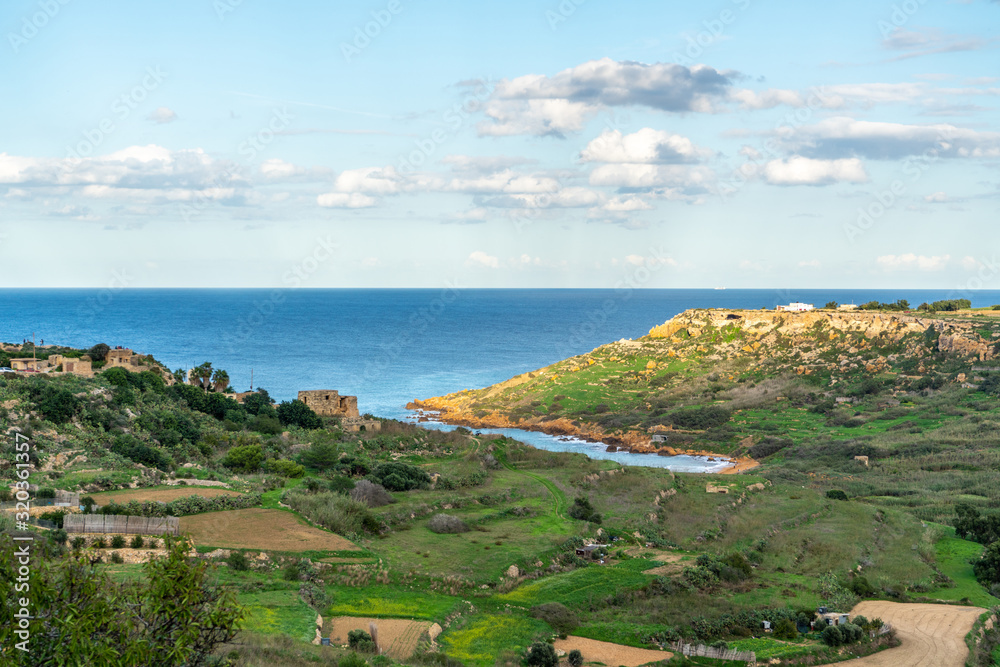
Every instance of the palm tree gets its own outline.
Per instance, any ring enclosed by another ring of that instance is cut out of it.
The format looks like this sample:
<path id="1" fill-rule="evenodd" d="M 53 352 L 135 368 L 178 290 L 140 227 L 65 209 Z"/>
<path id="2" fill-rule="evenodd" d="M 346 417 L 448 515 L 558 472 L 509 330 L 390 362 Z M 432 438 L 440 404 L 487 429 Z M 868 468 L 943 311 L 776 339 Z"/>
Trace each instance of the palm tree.
<path id="1" fill-rule="evenodd" d="M 214 390 L 218 392 L 224 392 L 229 386 L 229 381 L 230 379 L 227 372 L 221 369 L 217 369 L 212 376 L 212 385 L 214 386 Z"/>
<path id="2" fill-rule="evenodd" d="M 204 389 L 208 390 L 210 386 L 210 382 L 212 375 L 212 368 L 210 362 L 205 362 L 193 369 L 191 374 L 193 378 L 197 380 L 198 384 Z"/>

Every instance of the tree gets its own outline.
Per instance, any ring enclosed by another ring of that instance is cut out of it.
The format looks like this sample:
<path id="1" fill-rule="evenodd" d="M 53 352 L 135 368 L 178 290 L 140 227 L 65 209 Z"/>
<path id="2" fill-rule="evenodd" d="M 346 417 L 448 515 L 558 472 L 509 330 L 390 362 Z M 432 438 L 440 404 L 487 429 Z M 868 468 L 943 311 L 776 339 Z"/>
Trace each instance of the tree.
<path id="1" fill-rule="evenodd" d="M 995 541 L 984 550 L 981 558 L 974 563 L 974 572 L 977 579 L 985 588 L 990 589 L 993 584 L 1000 584 L 1000 541 Z"/>
<path id="2" fill-rule="evenodd" d="M 285 426 L 294 425 L 306 429 L 314 429 L 321 428 L 323 424 L 322 419 L 307 405 L 301 401 L 297 400 L 284 401 L 277 407 L 277 415 L 280 422 Z"/>
<path id="3" fill-rule="evenodd" d="M 91 360 L 96 362 L 105 361 L 107 355 L 111 348 L 106 343 L 99 343 L 90 348 L 87 353 Z"/>
<path id="4" fill-rule="evenodd" d="M 794 622 L 789 619 L 782 619 L 776 624 L 774 632 L 774 637 L 779 639 L 792 640 L 796 639 L 798 636 L 798 631 Z"/>
<path id="5" fill-rule="evenodd" d="M 253 473 L 260 469 L 265 460 L 265 456 L 260 445 L 245 445 L 231 448 L 227 453 L 222 462 L 223 465 L 237 472 Z"/>
<path id="6" fill-rule="evenodd" d="M 838 302 L 834 301 L 829 301 L 823 308 L 828 309 L 835 310 L 839 308 L 839 306 Z"/>
<path id="7" fill-rule="evenodd" d="M 558 664 L 558 657 L 554 647 L 550 644 L 543 642 L 535 642 L 530 647 L 527 655 L 526 662 L 529 667 L 556 667 Z"/>
<path id="8" fill-rule="evenodd" d="M 588 498 L 584 497 L 577 497 L 568 512 L 569 516 L 575 519 L 588 521 L 599 525 L 602 521 L 602 517 L 592 506 Z"/>
<path id="9" fill-rule="evenodd" d="M 340 451 L 338 447 L 331 443 L 324 443 L 320 442 L 312 445 L 301 453 L 299 459 L 302 464 L 308 467 L 321 470 L 329 468 L 338 463 L 340 459 Z"/>
<path id="10" fill-rule="evenodd" d="M 348 631 L 348 644 L 351 649 L 359 652 L 374 653 L 378 651 L 378 647 L 370 634 L 362 629 Z"/>
<path id="11" fill-rule="evenodd" d="M 829 646 L 834 647 L 839 646 L 844 643 L 844 637 L 842 631 L 837 626 L 829 625 L 822 631 L 821 636 L 822 641 Z"/>
<path id="12" fill-rule="evenodd" d="M 0 646 L 7 648 L 5 665 L 148 665 L 200 667 L 206 665 L 219 645 L 233 640 L 244 612 L 236 605 L 233 593 L 213 584 L 210 562 L 186 559 L 187 544 L 179 540 L 169 543 L 167 556 L 144 564 L 145 577 L 118 583 L 96 570 L 85 555 L 57 557 L 51 555 L 34 561 L 27 580 L 31 593 L 31 622 L 30 653 L 14 650 L 18 621 L 15 616 L 25 593 L 16 591 L 17 563 L 13 541 L 3 536 L 0 541 Z"/>
<path id="13" fill-rule="evenodd" d="M 212 375 L 212 367 L 211 362 L 205 362 L 191 370 L 192 384 L 196 384 L 207 390 L 209 386 Z"/>
<path id="14" fill-rule="evenodd" d="M 568 662 L 571 667 L 582 667 L 584 660 L 582 653 L 579 650 L 575 649 L 569 652 L 568 657 Z"/>
<path id="15" fill-rule="evenodd" d="M 228 373 L 224 370 L 220 369 L 216 369 L 212 375 L 211 380 L 212 386 L 216 392 L 224 392 L 229 386 L 230 379 Z"/>

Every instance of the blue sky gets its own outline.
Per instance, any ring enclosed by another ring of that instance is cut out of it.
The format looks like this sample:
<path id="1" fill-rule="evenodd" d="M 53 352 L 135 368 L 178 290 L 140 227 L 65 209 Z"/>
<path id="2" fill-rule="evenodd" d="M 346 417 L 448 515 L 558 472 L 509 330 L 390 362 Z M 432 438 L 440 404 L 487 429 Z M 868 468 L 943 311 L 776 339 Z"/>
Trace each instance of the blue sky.
<path id="1" fill-rule="evenodd" d="M 709 3 L 565 1 L 465 3 L 400 0 L 348 3 L 183 0 L 131 3 L 67 0 L 4 2 L 0 27 L 0 213 L 1 281 L 6 286 L 251 287 L 615 287 L 871 287 L 1000 288 L 1000 265 L 995 255 L 1000 155 L 997 2 L 846 2 L 831 4 L 722 0 Z"/>

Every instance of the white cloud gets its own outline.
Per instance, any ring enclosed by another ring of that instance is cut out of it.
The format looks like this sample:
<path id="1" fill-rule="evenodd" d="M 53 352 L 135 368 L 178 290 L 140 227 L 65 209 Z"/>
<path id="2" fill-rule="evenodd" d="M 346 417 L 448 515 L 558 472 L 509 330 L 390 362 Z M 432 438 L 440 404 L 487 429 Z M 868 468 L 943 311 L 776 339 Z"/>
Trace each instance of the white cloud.
<path id="1" fill-rule="evenodd" d="M 868 181 L 868 176 L 860 160 L 856 158 L 832 160 L 820 160 L 807 158 L 800 156 L 793 156 L 789 158 L 770 161 L 765 165 L 764 175 L 767 182 L 776 185 L 802 185 L 819 186 L 842 182 L 862 183 Z"/>
<path id="2" fill-rule="evenodd" d="M 945 34 L 935 28 L 921 28 L 910 30 L 902 27 L 898 27 L 884 38 L 882 44 L 885 49 L 904 52 L 891 60 L 899 60 L 933 54 L 977 50 L 985 46 L 985 42 L 981 38 Z"/>
<path id="3" fill-rule="evenodd" d="M 334 192 L 318 195 L 317 202 L 320 206 L 328 208 L 352 208 L 350 209 L 365 208 L 375 206 L 377 202 L 373 197 L 360 193 L 351 193 Z"/>
<path id="4" fill-rule="evenodd" d="M 305 169 L 288 162 L 281 159 L 269 159 L 262 162 L 259 169 L 262 176 L 268 180 L 285 180 L 306 174 Z"/>
<path id="5" fill-rule="evenodd" d="M 924 201 L 930 203 L 944 203 L 950 201 L 950 200 L 946 193 L 942 191 L 938 191 L 924 197 Z"/>
<path id="6" fill-rule="evenodd" d="M 509 169 L 470 178 L 457 178 L 451 180 L 445 188 L 451 191 L 470 193 L 489 194 L 503 193 L 510 194 L 532 194 L 553 193 L 559 190 L 560 184 L 555 178 L 539 175 L 524 175 Z"/>
<path id="7" fill-rule="evenodd" d="M 584 63 L 551 76 L 533 74 L 500 81 L 484 108 L 490 120 L 479 124 L 479 133 L 487 135 L 503 135 L 526 134 L 562 136 L 567 133 L 580 131 L 587 120 L 603 108 L 622 106 L 644 106 L 669 112 L 711 111 L 715 100 L 724 100 L 731 84 L 729 75 L 705 65 L 685 66 L 667 63 L 648 64 L 605 58 Z"/>
<path id="8" fill-rule="evenodd" d="M 620 130 L 606 130 L 598 137 L 592 140 L 581 153 L 581 160 L 587 162 L 620 163 L 678 163 L 697 162 L 712 155 L 712 151 L 696 146 L 689 138 L 650 128 L 644 128 L 634 133 L 624 136 Z"/>
<path id="9" fill-rule="evenodd" d="M 798 263 L 798 267 L 803 268 L 820 268 L 821 264 L 819 260 L 814 259 L 812 260 L 803 260 Z"/>
<path id="10" fill-rule="evenodd" d="M 158 107 L 147 116 L 146 119 L 159 124 L 164 124 L 172 122 L 177 119 L 177 114 L 172 110 L 166 107 Z"/>
<path id="11" fill-rule="evenodd" d="M 385 195 L 399 193 L 403 187 L 404 179 L 391 165 L 386 167 L 368 167 L 343 171 L 337 178 L 334 185 L 335 191 L 343 193 L 359 193 Z"/>
<path id="12" fill-rule="evenodd" d="M 647 210 L 651 210 L 653 207 L 648 201 L 636 196 L 619 196 L 608 199 L 601 207 L 602 210 L 613 213 L 626 213 Z"/>
<path id="13" fill-rule="evenodd" d="M 966 256 L 960 261 L 962 268 L 968 271 L 972 271 L 976 269 L 980 266 L 980 262 L 975 258 L 971 256 Z"/>
<path id="14" fill-rule="evenodd" d="M 703 186 L 714 180 L 714 172 L 708 168 L 676 165 L 630 164 L 605 164 L 593 170 L 589 176 L 590 185 L 635 188 L 648 188 L 682 186 Z"/>
<path id="15" fill-rule="evenodd" d="M 495 269 L 499 268 L 500 262 L 497 257 L 489 255 L 482 251 L 477 250 L 471 253 L 466 261 L 466 266 L 481 267 Z"/>
<path id="16" fill-rule="evenodd" d="M 813 125 L 796 127 L 787 126 L 777 133 L 792 150 L 815 157 L 838 157 L 848 155 L 859 155 L 875 159 L 896 159 L 910 155 L 927 154 L 942 157 L 989 158 L 1000 157 L 1000 133 L 975 131 L 944 123 L 919 125 L 885 122 L 862 121 L 849 117 L 841 116 L 823 120 Z"/>
<path id="17" fill-rule="evenodd" d="M 950 261 L 950 255 L 936 256 L 926 256 L 911 253 L 900 255 L 885 255 L 877 258 L 877 264 L 886 271 L 909 271 L 916 270 L 924 272 L 934 272 L 944 270 Z"/>

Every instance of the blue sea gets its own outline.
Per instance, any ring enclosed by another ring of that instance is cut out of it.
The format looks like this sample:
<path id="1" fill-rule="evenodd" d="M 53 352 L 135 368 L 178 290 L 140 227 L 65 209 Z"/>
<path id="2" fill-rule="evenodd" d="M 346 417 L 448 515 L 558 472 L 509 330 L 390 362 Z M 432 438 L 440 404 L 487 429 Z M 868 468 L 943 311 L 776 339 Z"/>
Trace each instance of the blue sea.
<path id="1" fill-rule="evenodd" d="M 172 369 L 188 368 L 206 361 L 228 372 L 237 391 L 249 389 L 252 369 L 254 387 L 265 387 L 276 400 L 293 399 L 301 389 L 337 389 L 343 394 L 358 395 L 360 412 L 401 419 L 413 416 L 404 408 L 408 401 L 489 385 L 622 338 L 636 338 L 687 308 L 760 308 L 793 301 L 854 303 L 907 299 L 913 305 L 948 298 L 970 298 L 976 307 L 1000 303 L 1000 291 L 978 291 L 960 294 L 942 290 L 728 290 L 699 289 L 653 290 L 392 289 L 188 290 L 0 289 L 0 341 L 19 343 L 25 339 L 85 348 L 100 342 L 151 354 Z M 602 445 L 562 440 L 542 434 L 513 431 L 507 433 L 542 448 L 578 451 L 628 464 L 698 470 L 714 468 L 701 459 L 605 453 Z"/>

